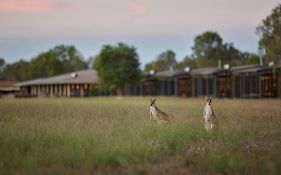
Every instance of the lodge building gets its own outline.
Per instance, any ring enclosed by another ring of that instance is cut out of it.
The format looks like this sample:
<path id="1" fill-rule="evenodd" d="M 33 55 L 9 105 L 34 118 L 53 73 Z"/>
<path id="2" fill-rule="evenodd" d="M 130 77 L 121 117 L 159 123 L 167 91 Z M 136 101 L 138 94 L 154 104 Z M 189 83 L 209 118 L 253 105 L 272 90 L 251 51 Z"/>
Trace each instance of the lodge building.
<path id="1" fill-rule="evenodd" d="M 97 76 L 96 71 L 92 70 L 83 70 L 77 72 L 65 74 L 48 78 L 41 78 L 16 84 L 16 86 L 20 87 L 20 92 L 21 93 L 16 96 L 27 97 L 72 97 L 79 96 L 83 97 L 85 96 L 89 96 L 90 94 L 91 89 L 98 84 L 98 80 Z"/>
<path id="2" fill-rule="evenodd" d="M 179 71 L 150 72 L 143 77 L 142 85 L 144 92 L 139 94 L 152 96 L 161 95 L 173 95 L 186 97 L 211 96 L 226 98 L 256 98 L 277 97 L 281 97 L 281 65 L 275 66 L 247 65 L 232 67 L 226 64 L 223 68 L 213 67 L 194 69 L 186 68 L 185 70 Z M 135 94 L 126 93 L 130 95 L 137 95 Z"/>
<path id="3" fill-rule="evenodd" d="M 20 88 L 15 86 L 16 82 L 15 81 L 1 80 L 0 81 L 0 97 L 8 96 L 10 97 L 14 97 L 15 92 L 16 93 L 19 92 L 20 89 L 18 89 Z"/>
<path id="4" fill-rule="evenodd" d="M 274 66 L 262 65 L 247 65 L 232 67 L 225 65 L 221 68 L 217 67 L 198 68 L 198 69 L 185 68 L 184 70 L 170 70 L 158 72 L 152 71 L 145 73 L 140 84 L 136 85 L 126 85 L 124 89 L 124 94 L 130 96 L 170 96 L 193 97 L 206 96 L 206 95 L 224 98 L 266 98 L 281 97 L 281 65 Z M 96 71 L 92 70 L 85 70 L 47 78 L 39 79 L 18 83 L 17 85 L 20 89 L 21 96 L 33 96 L 56 97 L 61 97 L 90 96 L 91 89 L 98 86 L 99 81 Z"/>

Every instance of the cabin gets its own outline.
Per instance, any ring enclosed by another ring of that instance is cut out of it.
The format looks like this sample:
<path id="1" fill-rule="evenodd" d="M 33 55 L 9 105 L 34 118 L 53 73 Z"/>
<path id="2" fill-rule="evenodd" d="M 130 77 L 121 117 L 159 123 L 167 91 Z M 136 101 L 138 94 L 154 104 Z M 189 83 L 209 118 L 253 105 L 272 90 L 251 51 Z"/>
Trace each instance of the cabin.
<path id="1" fill-rule="evenodd" d="M 98 83 L 98 77 L 96 71 L 92 70 L 84 70 L 51 77 L 45 78 L 41 78 L 33 80 L 17 83 L 16 86 L 20 88 L 20 94 L 17 95 L 20 97 L 80 97 L 89 96 L 91 91 Z"/>
<path id="2" fill-rule="evenodd" d="M 192 91 L 193 91 L 192 87 L 193 83 L 192 84 L 191 69 L 188 67 L 183 70 L 185 71 L 180 71 L 175 75 L 176 89 L 175 87 L 176 94 L 177 96 L 186 97 L 191 97 L 192 95 Z"/>
<path id="3" fill-rule="evenodd" d="M 215 81 L 216 91 L 215 95 L 218 97 L 222 97 L 223 98 L 228 97 L 229 99 L 232 95 L 232 89 L 233 84 L 232 77 L 232 73 L 229 65 L 227 64 L 223 66 L 223 68 L 218 69 L 215 73 L 216 79 Z"/>
<path id="4" fill-rule="evenodd" d="M 163 71 L 159 72 L 151 71 L 148 73 L 146 73 L 142 82 L 143 88 L 143 95 L 146 96 L 157 96 L 155 95 L 168 96 L 175 95 L 176 93 L 176 88 L 174 76 L 178 73 L 178 71 L 170 70 L 166 70 L 168 71 Z"/>
<path id="5" fill-rule="evenodd" d="M 241 65 L 243 66 L 238 66 L 231 68 L 232 75 L 233 79 L 232 80 L 233 84 L 232 89 L 232 97 L 237 98 L 258 98 L 260 95 L 260 87 L 259 76 L 258 71 L 261 70 L 262 66 L 258 65 Z"/>
<path id="6" fill-rule="evenodd" d="M 20 88 L 15 86 L 16 82 L 14 81 L 4 80 L 0 80 L 0 97 L 5 97 L 9 96 L 10 97 L 14 97 L 16 93 L 18 93 L 20 89 L 18 89 Z"/>
<path id="7" fill-rule="evenodd" d="M 134 85 L 129 84 L 127 85 L 126 85 L 124 89 L 125 95 L 134 96 L 139 96 L 143 94 L 143 88 L 142 84 Z"/>
<path id="8" fill-rule="evenodd" d="M 278 95 L 278 83 L 279 75 L 280 75 L 278 71 L 280 67 L 280 65 L 278 66 L 274 66 L 274 65 L 270 63 L 269 66 L 265 66 L 261 69 L 259 70 L 260 90 L 260 97 L 265 98 L 277 97 Z"/>
<path id="9" fill-rule="evenodd" d="M 202 96 L 216 96 L 217 92 L 217 85 L 218 85 L 217 81 L 216 74 L 220 69 L 221 68 L 213 67 L 209 67 L 205 68 L 193 69 L 191 72 L 192 80 L 194 88 L 193 89 L 192 96 L 197 96 L 195 97 Z"/>
<path id="10" fill-rule="evenodd" d="M 276 66 L 272 65 L 246 65 L 231 67 L 229 65 L 225 65 L 221 68 L 217 67 L 211 67 L 192 69 L 188 68 L 188 67 L 181 71 L 171 70 L 157 72 L 153 71 L 144 74 L 144 77 L 140 83 L 135 85 L 131 85 L 129 84 L 124 87 L 124 95 L 145 96 L 175 96 L 188 97 L 213 96 L 223 98 L 268 98 L 281 97 L 281 66 L 280 64 Z M 92 70 L 84 70 L 46 78 L 40 78 L 15 84 L 15 87 L 20 90 L 15 95 L 19 97 L 83 97 L 93 95 L 116 95 L 115 91 L 108 91 L 102 92 L 97 89 L 99 81 L 96 71 Z M 4 92 L 0 86 L 0 94 Z"/>
<path id="11" fill-rule="evenodd" d="M 143 87 L 143 94 L 141 95 L 148 96 L 154 96 L 159 95 L 159 80 L 157 80 L 156 76 L 154 71 L 150 71 L 150 72 L 145 74 L 144 77 L 143 81 L 141 83 Z"/>

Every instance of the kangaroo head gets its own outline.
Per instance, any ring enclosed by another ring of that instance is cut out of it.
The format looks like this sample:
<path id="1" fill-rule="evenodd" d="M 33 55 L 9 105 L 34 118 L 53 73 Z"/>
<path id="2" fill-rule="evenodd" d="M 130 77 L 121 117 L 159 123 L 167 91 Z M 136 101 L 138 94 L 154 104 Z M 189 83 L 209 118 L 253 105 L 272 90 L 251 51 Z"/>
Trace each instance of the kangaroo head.
<path id="1" fill-rule="evenodd" d="M 156 98 L 154 99 L 150 99 L 150 106 L 155 106 L 156 104 L 155 105 Z"/>
<path id="2" fill-rule="evenodd" d="M 213 97 L 205 96 L 205 100 L 208 105 L 211 105 Z"/>

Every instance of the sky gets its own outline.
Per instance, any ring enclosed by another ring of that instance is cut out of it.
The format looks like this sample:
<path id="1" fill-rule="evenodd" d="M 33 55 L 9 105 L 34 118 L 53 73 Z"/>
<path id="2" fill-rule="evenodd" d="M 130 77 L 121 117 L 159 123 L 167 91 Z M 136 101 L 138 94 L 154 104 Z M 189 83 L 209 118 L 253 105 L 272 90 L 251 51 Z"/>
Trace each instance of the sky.
<path id="1" fill-rule="evenodd" d="M 236 47 L 242 51 L 254 52 L 257 53 L 259 37 L 255 34 L 255 29 L 267 15 L 271 13 L 272 8 L 278 5 L 279 0 L 0 0 L 0 57 L 4 58 L 6 62 L 11 63 L 21 59 L 29 60 L 37 55 L 41 52 L 46 51 L 59 44 L 74 45 L 81 52 L 85 59 L 98 54 L 102 46 L 106 44 L 115 44 L 119 42 L 123 42 L 131 46 L 136 46 L 142 65 L 153 60 L 163 51 L 170 49 L 176 52 L 177 60 L 181 60 L 192 52 L 191 48 L 195 37 L 205 31 L 215 31 L 219 33 L 225 42 L 231 42 Z"/>

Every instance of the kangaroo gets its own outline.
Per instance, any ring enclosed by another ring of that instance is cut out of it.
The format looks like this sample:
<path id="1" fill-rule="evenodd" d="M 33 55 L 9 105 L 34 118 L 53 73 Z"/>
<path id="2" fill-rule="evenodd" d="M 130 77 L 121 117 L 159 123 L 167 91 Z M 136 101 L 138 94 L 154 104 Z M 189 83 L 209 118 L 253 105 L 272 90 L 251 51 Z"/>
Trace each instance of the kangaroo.
<path id="1" fill-rule="evenodd" d="M 212 99 L 214 97 L 209 97 L 205 96 L 206 104 L 204 108 L 203 117 L 204 128 L 208 131 L 212 130 L 213 128 L 217 128 L 219 127 L 219 123 L 214 112 L 213 108 L 211 107 Z"/>
<path id="2" fill-rule="evenodd" d="M 155 101 L 156 101 L 156 97 L 155 99 L 151 100 L 153 99 L 150 99 L 151 104 L 150 107 L 150 121 L 156 121 L 157 123 L 170 122 L 170 117 L 166 113 L 162 111 L 158 108 L 157 107 Z"/>

